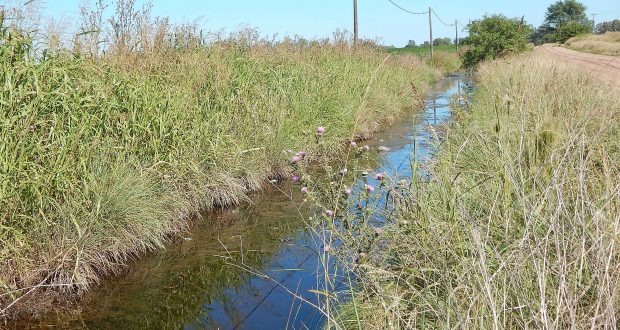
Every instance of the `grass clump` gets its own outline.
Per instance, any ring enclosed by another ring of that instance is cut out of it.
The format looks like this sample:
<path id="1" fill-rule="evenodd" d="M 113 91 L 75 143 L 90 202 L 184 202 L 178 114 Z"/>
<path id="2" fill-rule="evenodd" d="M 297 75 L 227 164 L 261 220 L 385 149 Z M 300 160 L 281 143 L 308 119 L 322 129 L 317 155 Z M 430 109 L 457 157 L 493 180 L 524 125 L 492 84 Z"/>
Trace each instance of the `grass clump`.
<path id="1" fill-rule="evenodd" d="M 620 310 L 620 252 L 618 248 L 620 229 L 620 169 L 617 162 L 620 156 L 620 100 L 586 73 L 547 57 L 524 55 L 481 65 L 474 103 L 469 109 L 455 112 L 456 120 L 447 133 L 436 160 L 430 165 L 431 176 L 415 179 L 405 193 L 398 195 L 399 188 L 392 189 L 396 206 L 365 258 L 361 259 L 354 250 L 348 260 L 357 260 L 354 269 L 359 279 L 352 301 L 340 307 L 337 325 L 346 328 L 363 327 L 374 328 L 579 328 L 617 328 L 617 317 Z"/>
<path id="2" fill-rule="evenodd" d="M 73 290 L 98 281 L 101 275 L 116 271 L 128 258 L 162 247 L 166 239 L 186 228 L 188 218 L 202 210 L 246 201 L 248 193 L 273 180 L 288 176 L 290 156 L 285 149 L 305 150 L 310 160 L 318 154 L 336 158 L 351 133 L 362 138 L 421 101 L 425 84 L 440 73 L 412 56 L 389 56 L 374 47 L 351 48 L 347 43 L 326 40 L 311 42 L 289 40 L 276 43 L 240 35 L 207 44 L 169 40 L 164 25 L 140 36 L 143 40 L 134 50 L 109 45 L 105 54 L 84 55 L 77 45 L 72 49 L 37 49 L 36 37 L 11 25 L 0 25 L 0 81 L 4 82 L 0 97 L 0 317 L 10 312 L 15 302 L 24 303 L 38 287 L 58 287 Z M 320 146 L 314 145 L 316 126 L 326 126 L 327 132 Z M 367 88 L 372 76 L 373 86 Z"/>
<path id="3" fill-rule="evenodd" d="M 605 34 L 599 35 L 586 35 L 574 37 L 566 41 L 564 45 L 568 48 L 579 51 L 603 55 L 620 56 L 620 32 L 606 32 Z"/>

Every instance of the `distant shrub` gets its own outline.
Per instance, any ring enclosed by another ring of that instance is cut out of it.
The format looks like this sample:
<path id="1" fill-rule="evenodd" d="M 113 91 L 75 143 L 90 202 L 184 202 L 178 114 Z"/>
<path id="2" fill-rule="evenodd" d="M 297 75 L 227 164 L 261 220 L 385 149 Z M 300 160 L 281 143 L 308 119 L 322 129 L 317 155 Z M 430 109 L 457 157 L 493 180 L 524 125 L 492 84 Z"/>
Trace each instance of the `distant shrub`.
<path id="1" fill-rule="evenodd" d="M 567 41 L 567 40 L 576 36 L 588 33 L 592 30 L 590 27 L 580 22 L 576 21 L 572 21 L 558 27 L 556 32 L 551 35 L 555 42 L 559 42 L 563 43 Z"/>
<path id="2" fill-rule="evenodd" d="M 470 35 L 463 40 L 463 44 L 471 46 L 462 56 L 463 66 L 470 69 L 485 60 L 495 59 L 513 53 L 518 53 L 527 50 L 528 44 L 528 37 L 532 33 L 533 29 L 521 19 L 515 18 L 510 19 L 502 15 L 486 16 L 480 20 L 476 20 L 466 26 Z"/>

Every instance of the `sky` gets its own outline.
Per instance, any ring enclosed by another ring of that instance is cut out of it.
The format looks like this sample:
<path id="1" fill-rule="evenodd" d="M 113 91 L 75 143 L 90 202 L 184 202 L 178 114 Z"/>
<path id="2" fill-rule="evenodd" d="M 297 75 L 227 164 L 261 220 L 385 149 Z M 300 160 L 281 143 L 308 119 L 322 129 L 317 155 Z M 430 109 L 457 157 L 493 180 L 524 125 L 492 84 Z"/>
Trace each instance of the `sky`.
<path id="1" fill-rule="evenodd" d="M 208 31 L 220 31 L 231 32 L 244 27 L 257 28 L 263 36 L 290 36 L 299 35 L 309 39 L 328 37 L 335 31 L 339 29 L 353 30 L 353 0 L 153 0 L 153 16 L 169 16 L 173 22 L 190 22 L 198 20 L 200 27 Z M 430 7 L 446 24 L 451 24 L 456 20 L 462 23 L 490 14 L 501 13 L 509 17 L 518 17 L 525 16 L 525 21 L 537 27 L 543 22 L 546 8 L 556 0 L 470 0 L 466 1 L 452 0 L 391 0 L 400 6 L 413 12 L 425 12 Z M 429 39 L 428 15 L 412 15 L 396 7 L 388 0 L 358 0 L 359 31 L 360 38 L 377 39 L 384 45 L 404 46 L 410 39 L 420 43 Z M 51 17 L 57 21 L 73 22 L 77 20 L 80 4 L 91 0 L 39 0 L 41 13 L 45 17 Z M 596 21 L 609 20 L 620 17 L 620 0 L 588 0 L 580 1 L 586 5 L 588 14 L 596 14 Z M 433 15 L 433 37 L 455 37 L 455 28 L 445 25 Z M 0 0 L 0 4 L 10 1 L 14 2 L 19 0 Z M 146 0 L 137 0 L 140 4 Z"/>

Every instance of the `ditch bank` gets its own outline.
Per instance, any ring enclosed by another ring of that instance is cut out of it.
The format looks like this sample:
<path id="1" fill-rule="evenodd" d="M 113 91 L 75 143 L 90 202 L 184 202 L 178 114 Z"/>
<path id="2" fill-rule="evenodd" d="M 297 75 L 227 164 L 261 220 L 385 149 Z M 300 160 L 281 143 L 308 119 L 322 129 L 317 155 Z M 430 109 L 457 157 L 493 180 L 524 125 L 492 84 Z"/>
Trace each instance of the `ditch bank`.
<path id="1" fill-rule="evenodd" d="M 128 274 L 103 280 L 101 284 L 81 300 L 38 319 L 17 323 L 17 327 L 110 328 L 126 327 L 177 328 L 280 328 L 285 326 L 319 328 L 325 324 L 326 316 L 321 310 L 325 302 L 320 292 L 326 288 L 324 277 L 325 265 L 324 253 L 326 245 L 322 229 L 307 219 L 313 216 L 313 206 L 300 191 L 300 185 L 284 181 L 252 197 L 252 204 L 206 214 L 195 222 L 193 227 L 179 238 L 179 243 L 169 246 L 165 250 L 128 263 Z M 399 179 L 409 179 L 412 174 L 409 165 L 412 156 L 422 163 L 431 158 L 435 149 L 435 138 L 429 127 L 438 128 L 452 118 L 449 103 L 468 85 L 469 77 L 452 74 L 435 84 L 428 95 L 423 111 L 403 116 L 388 129 L 365 142 L 370 148 L 365 166 Z M 331 289 L 342 290 L 346 288 L 342 271 L 336 269 L 328 272 L 333 280 Z M 361 194 L 361 173 L 351 173 L 354 178 L 353 195 Z M 384 192 L 377 191 L 376 201 L 385 200 Z"/>
<path id="2" fill-rule="evenodd" d="M 415 58 L 403 56 L 386 58 L 385 54 L 374 49 L 331 46 L 278 45 L 270 47 L 239 48 L 233 40 L 206 48 L 143 54 L 110 55 L 103 59 L 81 58 L 59 54 L 35 60 L 27 51 L 33 45 L 23 45 L 24 52 L 11 55 L 1 73 L 9 85 L 0 96 L 2 120 L 0 159 L 0 218 L 0 312 L 2 319 L 52 309 L 67 296 L 81 293 L 107 276 L 123 272 L 125 264 L 145 254 L 163 249 L 170 239 L 182 238 L 192 217 L 205 210 L 247 202 L 249 194 L 288 175 L 291 157 L 287 149 L 306 150 L 308 162 L 317 157 L 336 158 L 352 135 L 367 136 L 421 102 L 426 84 L 437 78 L 438 72 Z M 317 126 L 327 127 L 320 146 L 314 145 Z"/>

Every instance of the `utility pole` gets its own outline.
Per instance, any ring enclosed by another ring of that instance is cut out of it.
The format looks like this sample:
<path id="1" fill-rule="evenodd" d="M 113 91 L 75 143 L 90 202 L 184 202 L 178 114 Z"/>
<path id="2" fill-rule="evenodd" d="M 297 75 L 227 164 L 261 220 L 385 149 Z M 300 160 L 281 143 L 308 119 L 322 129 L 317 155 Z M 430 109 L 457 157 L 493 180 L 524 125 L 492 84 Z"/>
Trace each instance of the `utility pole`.
<path id="1" fill-rule="evenodd" d="M 357 46 L 358 42 L 358 19 L 357 4 L 357 0 L 353 0 L 353 4 L 354 22 L 354 46 Z"/>
<path id="2" fill-rule="evenodd" d="M 430 53 L 431 61 L 433 58 L 433 43 L 432 24 L 432 19 L 431 17 L 432 13 L 432 9 L 430 6 L 428 11 L 429 17 L 429 24 L 430 42 Z"/>
<path id="3" fill-rule="evenodd" d="M 592 13 L 591 15 L 592 17 L 593 29 L 592 31 L 595 35 L 596 31 L 596 24 L 595 17 L 599 14 L 597 13 Z"/>
<path id="4" fill-rule="evenodd" d="M 456 48 L 457 53 L 458 51 L 459 45 L 458 28 L 458 20 L 455 19 L 455 24 L 454 22 L 455 28 L 455 32 L 456 36 L 455 40 Z"/>

